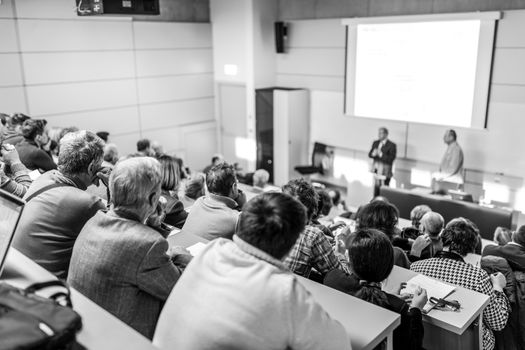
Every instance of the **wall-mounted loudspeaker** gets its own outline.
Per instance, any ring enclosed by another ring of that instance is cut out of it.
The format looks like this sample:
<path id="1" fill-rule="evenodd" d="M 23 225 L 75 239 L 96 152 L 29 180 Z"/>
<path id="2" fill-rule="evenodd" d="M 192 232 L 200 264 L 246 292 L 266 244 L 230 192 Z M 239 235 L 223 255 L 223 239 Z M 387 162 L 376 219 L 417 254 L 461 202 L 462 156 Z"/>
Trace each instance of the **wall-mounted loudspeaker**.
<path id="1" fill-rule="evenodd" d="M 276 52 L 279 53 L 285 53 L 285 41 L 287 38 L 288 33 L 287 26 L 288 25 L 283 22 L 275 22 L 274 25 L 275 38 Z"/>

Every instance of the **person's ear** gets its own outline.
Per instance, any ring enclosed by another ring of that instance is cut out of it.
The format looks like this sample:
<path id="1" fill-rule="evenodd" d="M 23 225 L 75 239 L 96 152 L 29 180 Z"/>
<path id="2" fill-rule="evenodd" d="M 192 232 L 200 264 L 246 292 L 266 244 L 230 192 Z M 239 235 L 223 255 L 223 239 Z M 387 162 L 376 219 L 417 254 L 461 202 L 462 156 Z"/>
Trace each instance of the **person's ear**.
<path id="1" fill-rule="evenodd" d="M 152 192 L 148 197 L 148 202 L 151 208 L 152 207 L 156 207 L 157 205 L 157 203 L 156 203 L 158 200 L 156 195 L 158 194 L 156 192 Z"/>

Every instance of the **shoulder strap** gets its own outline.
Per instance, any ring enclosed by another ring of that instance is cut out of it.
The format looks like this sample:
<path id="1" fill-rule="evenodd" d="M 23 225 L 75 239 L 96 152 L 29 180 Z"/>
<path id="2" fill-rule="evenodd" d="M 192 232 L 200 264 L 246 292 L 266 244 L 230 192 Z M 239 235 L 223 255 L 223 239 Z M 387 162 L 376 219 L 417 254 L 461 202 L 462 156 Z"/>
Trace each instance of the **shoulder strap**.
<path id="1" fill-rule="evenodd" d="M 25 198 L 26 203 L 28 202 L 39 195 L 45 192 L 54 188 L 69 186 L 71 186 L 69 184 L 61 183 L 54 183 L 43 187 L 32 194 Z"/>

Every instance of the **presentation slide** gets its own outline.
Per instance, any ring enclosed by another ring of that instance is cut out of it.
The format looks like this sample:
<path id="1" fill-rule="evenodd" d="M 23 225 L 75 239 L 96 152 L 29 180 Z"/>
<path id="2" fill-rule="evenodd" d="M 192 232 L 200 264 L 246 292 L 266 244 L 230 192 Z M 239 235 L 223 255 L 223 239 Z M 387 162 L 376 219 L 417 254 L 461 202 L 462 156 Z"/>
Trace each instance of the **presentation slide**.
<path id="1" fill-rule="evenodd" d="M 493 31 L 487 30 L 486 20 L 472 19 L 395 21 L 382 23 L 383 22 L 361 23 L 361 19 L 350 20 L 347 47 L 346 101 L 346 114 L 353 116 L 451 126 L 484 128 L 485 124 L 492 54 Z"/>

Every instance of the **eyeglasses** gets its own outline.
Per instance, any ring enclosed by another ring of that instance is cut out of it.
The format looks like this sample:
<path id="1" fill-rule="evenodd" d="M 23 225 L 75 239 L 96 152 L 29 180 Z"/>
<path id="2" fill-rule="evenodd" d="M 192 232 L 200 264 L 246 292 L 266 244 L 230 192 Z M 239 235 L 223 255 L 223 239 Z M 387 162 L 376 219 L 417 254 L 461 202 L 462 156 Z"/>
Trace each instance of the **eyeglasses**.
<path id="1" fill-rule="evenodd" d="M 429 302 L 433 304 L 435 308 L 446 311 L 447 310 L 458 312 L 461 308 L 461 304 L 456 300 L 451 300 L 439 299 L 434 297 L 430 297 Z"/>

